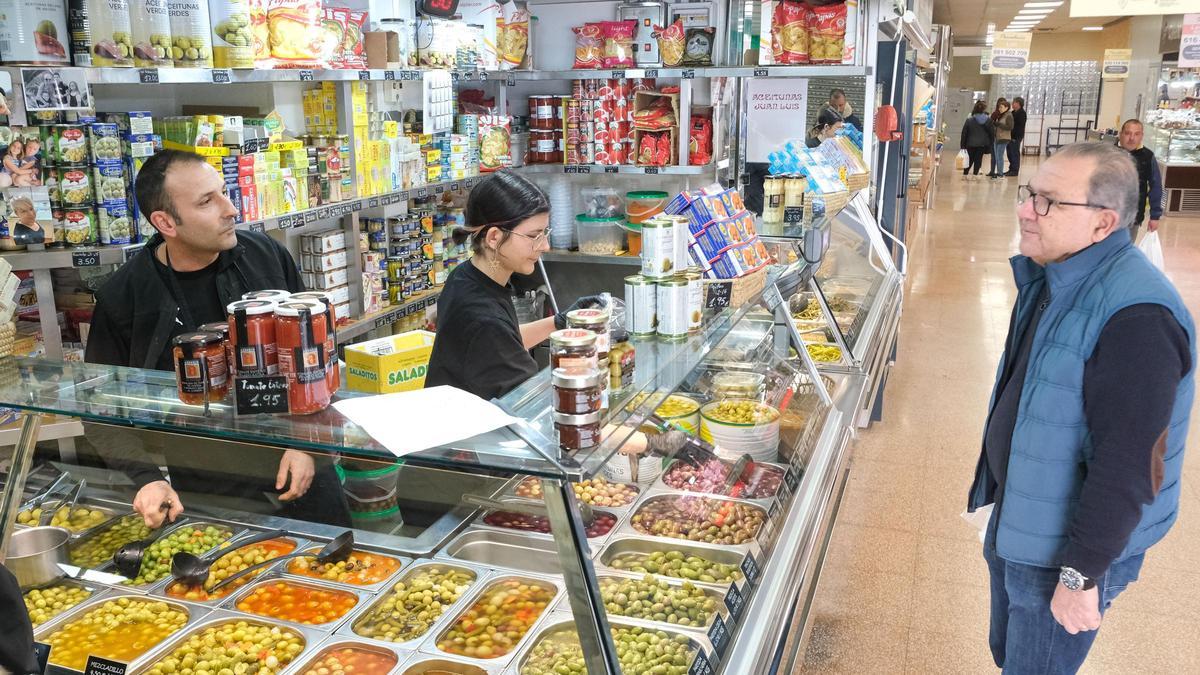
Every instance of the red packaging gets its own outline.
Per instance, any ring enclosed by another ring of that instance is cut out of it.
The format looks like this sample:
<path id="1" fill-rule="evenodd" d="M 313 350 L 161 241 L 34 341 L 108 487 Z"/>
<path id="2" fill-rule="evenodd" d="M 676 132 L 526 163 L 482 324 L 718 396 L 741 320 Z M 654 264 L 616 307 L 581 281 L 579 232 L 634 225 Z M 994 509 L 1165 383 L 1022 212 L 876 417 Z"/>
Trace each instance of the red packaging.
<path id="1" fill-rule="evenodd" d="M 597 143 L 595 152 L 591 163 L 599 165 L 608 165 L 612 163 L 609 157 L 608 151 L 601 149 Z"/>
<path id="2" fill-rule="evenodd" d="M 636 147 L 634 139 L 631 137 L 624 141 L 626 149 L 626 164 L 635 166 L 637 157 Z"/>
<path id="3" fill-rule="evenodd" d="M 670 163 L 672 154 L 671 141 L 671 134 L 667 132 L 659 133 L 655 155 L 655 164 L 659 166 L 665 166 Z"/>
<path id="4" fill-rule="evenodd" d="M 565 115 L 567 123 L 579 123 L 581 120 L 581 102 L 576 98 L 566 100 L 566 110 Z"/>
<path id="5" fill-rule="evenodd" d="M 578 143 L 572 143 L 568 142 L 565 153 L 565 157 L 564 160 L 565 164 L 579 164 L 583 163 L 583 160 Z"/>
<path id="6" fill-rule="evenodd" d="M 775 6 L 771 31 L 772 37 L 772 50 L 775 64 L 782 65 L 810 64 L 808 17 L 809 11 L 806 4 L 798 0 L 779 0 Z"/>
<path id="7" fill-rule="evenodd" d="M 594 141 L 594 123 L 590 121 L 584 121 L 579 126 L 579 141 L 582 143 L 590 143 Z"/>
<path id="8" fill-rule="evenodd" d="M 368 12 L 352 9 L 348 11 L 345 36 L 342 45 L 342 49 L 344 68 L 353 69 L 363 69 L 367 68 L 364 33 L 367 29 L 368 19 Z"/>
<path id="9" fill-rule="evenodd" d="M 622 79 L 615 80 L 616 84 L 614 88 L 617 98 L 622 99 L 629 99 L 632 95 L 633 89 L 631 80 L 622 78 Z"/>
<path id="10" fill-rule="evenodd" d="M 656 82 L 654 78 L 636 78 L 632 80 L 631 92 L 635 93 L 640 92 L 650 92 L 655 91 L 656 86 Z"/>
<path id="11" fill-rule="evenodd" d="M 580 143 L 581 158 L 585 164 L 592 164 L 596 163 L 595 148 L 595 144 L 589 141 Z"/>
<path id="12" fill-rule="evenodd" d="M 631 124 L 627 121 L 615 121 L 610 123 L 609 127 L 612 140 L 615 141 L 619 140 L 623 141 L 631 137 Z"/>
<path id="13" fill-rule="evenodd" d="M 845 40 L 847 9 L 844 3 L 840 4 L 811 7 L 807 17 L 810 40 L 809 53 L 811 63 L 841 63 Z"/>
<path id="14" fill-rule="evenodd" d="M 595 100 L 599 98 L 600 81 L 596 80 L 585 80 L 585 94 L 584 98 L 588 100 Z"/>
<path id="15" fill-rule="evenodd" d="M 598 145 L 605 146 L 612 141 L 612 137 L 609 125 L 606 123 L 596 123 L 592 140 Z"/>
<path id="16" fill-rule="evenodd" d="M 602 22 L 603 38 L 603 68 L 632 68 L 636 65 L 634 57 L 634 36 L 636 32 L 637 24 L 636 20 Z"/>
<path id="17" fill-rule="evenodd" d="M 643 133 L 640 139 L 640 143 L 637 150 L 637 163 L 643 165 L 653 165 L 655 154 L 656 143 L 654 139 L 654 134 L 650 133 Z"/>
<path id="18" fill-rule="evenodd" d="M 605 34 L 603 24 L 597 23 L 589 23 L 572 29 L 576 36 L 576 45 L 574 69 L 596 69 L 604 67 Z"/>
<path id="19" fill-rule="evenodd" d="M 689 165 L 706 165 L 712 161 L 712 149 L 713 131 L 711 119 L 703 116 L 696 116 L 692 118 L 689 133 Z"/>
<path id="20" fill-rule="evenodd" d="M 595 98 L 598 100 L 605 101 L 612 99 L 615 95 L 615 88 L 614 86 L 615 80 L 605 80 L 597 83 L 597 86 Z"/>
<path id="21" fill-rule="evenodd" d="M 586 98 L 585 91 L 586 93 L 586 86 L 584 80 L 577 79 L 572 81 L 572 97 L 576 99 L 582 99 Z"/>
<path id="22" fill-rule="evenodd" d="M 624 98 L 619 98 L 614 101 L 614 108 L 613 121 L 627 121 L 629 118 L 629 109 L 630 107 L 628 99 Z"/>
<path id="23" fill-rule="evenodd" d="M 618 140 L 611 143 L 610 146 L 609 154 L 613 164 L 621 164 L 625 163 L 626 157 L 626 148 L 625 144 L 622 140 Z"/>

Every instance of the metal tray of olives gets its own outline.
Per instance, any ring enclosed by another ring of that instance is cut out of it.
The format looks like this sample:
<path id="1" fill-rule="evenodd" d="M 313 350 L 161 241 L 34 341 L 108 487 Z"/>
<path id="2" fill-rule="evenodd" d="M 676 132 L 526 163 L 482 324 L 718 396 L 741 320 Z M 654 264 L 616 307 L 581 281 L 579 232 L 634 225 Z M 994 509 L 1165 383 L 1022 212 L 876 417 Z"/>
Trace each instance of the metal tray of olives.
<path id="1" fill-rule="evenodd" d="M 707 633 L 718 621 L 724 627 L 734 622 L 730 619 L 729 608 L 724 604 L 728 586 L 696 582 L 660 575 L 629 573 L 601 569 L 596 572 L 597 580 L 601 588 L 608 582 L 623 580 L 641 580 L 650 575 L 656 581 L 664 582 L 674 588 L 680 588 L 686 583 L 690 583 L 704 594 L 706 600 L 711 599 L 713 604 L 708 617 L 702 622 L 698 621 L 693 624 L 683 624 L 663 619 L 646 618 L 607 612 L 610 617 L 626 618 L 641 623 L 646 623 L 682 631 Z M 560 612 L 572 613 L 570 598 L 563 596 L 553 609 Z"/>
<path id="2" fill-rule="evenodd" d="M 715 673 L 718 659 L 710 643 L 707 638 L 695 632 L 675 630 L 662 625 L 635 621 L 622 617 L 609 616 L 609 623 L 612 628 L 640 628 L 644 630 L 664 633 L 671 637 L 678 636 L 687 640 L 687 649 L 690 655 L 685 666 L 677 666 L 678 670 L 662 671 L 682 675 L 693 673 Z M 506 675 L 587 675 L 587 669 L 570 668 L 560 671 L 552 668 L 542 669 L 534 669 L 536 664 L 531 663 L 538 645 L 542 640 L 550 636 L 565 632 L 576 633 L 574 618 L 569 614 L 557 612 L 544 620 L 533 639 L 528 641 L 506 671 Z"/>
<path id="3" fill-rule="evenodd" d="M 192 520 L 185 517 L 169 525 L 163 525 L 167 528 L 157 541 L 159 541 L 172 535 L 180 529 L 212 526 L 225 529 L 231 533 L 229 538 L 238 537 L 246 531 L 244 527 L 240 527 L 216 520 L 209 519 L 197 520 Z M 136 589 L 146 592 L 151 592 L 165 585 L 162 578 L 146 584 L 122 584 L 122 588 Z M 203 555 L 213 550 L 214 547 L 196 554 Z"/>
<path id="4" fill-rule="evenodd" d="M 598 474 L 591 480 L 602 479 L 610 484 L 622 486 L 635 492 L 634 497 L 628 504 L 619 506 L 613 505 L 604 505 L 588 504 L 594 508 L 613 512 L 619 516 L 635 507 L 644 492 L 644 488 L 634 483 L 623 483 L 609 480 Z M 544 502 L 543 497 L 528 497 L 517 494 L 517 490 L 524 482 L 539 480 L 535 477 L 519 477 L 498 498 L 502 500 L 510 498 L 528 500 L 540 503 Z"/>
<path id="5" fill-rule="evenodd" d="M 562 575 L 557 547 L 552 536 L 491 527 L 470 527 L 461 533 L 438 552 L 434 559 L 465 561 L 492 568 L 505 569 L 557 577 Z M 589 545 L 592 556 L 602 548 L 597 545 Z"/>
<path id="6" fill-rule="evenodd" d="M 148 592 L 152 595 L 163 597 L 170 597 L 167 592 L 168 587 L 176 581 L 169 575 L 167 578 L 158 580 L 151 585 Z M 186 601 L 213 607 L 220 605 L 232 594 L 236 593 L 241 588 L 236 588 L 218 598 L 211 598 L 206 600 L 192 599 Z M 292 551 L 308 545 L 308 540 L 292 535 L 285 535 L 269 541 L 285 540 L 293 542 L 295 545 Z M 256 579 L 269 574 L 275 565 L 263 567 L 255 577 L 243 583 L 247 584 L 251 583 Z M 228 552 L 235 551 L 242 547 L 236 545 L 228 548 Z M 213 561 L 215 566 L 225 554 Z M 266 542 L 260 542 L 256 546 Z M 210 549 L 210 552 L 217 549 Z"/>
<path id="7" fill-rule="evenodd" d="M 565 585 L 563 581 L 544 575 L 510 574 L 496 574 L 487 579 L 485 583 L 472 588 L 468 598 L 453 614 L 453 618 L 436 631 L 431 631 L 419 650 L 421 653 L 438 656 L 446 655 L 455 656 L 464 659 L 469 663 L 490 664 L 502 668 L 516 657 L 536 632 L 539 626 L 552 612 L 559 599 L 565 595 Z M 496 585 L 508 581 L 516 581 L 531 585 L 551 586 L 555 591 L 540 614 L 531 622 L 526 631 L 509 651 L 502 655 L 494 658 L 480 658 L 445 652 L 438 648 L 437 643 L 453 626 L 464 613 Z"/>
<path id="8" fill-rule="evenodd" d="M 408 568 L 414 562 L 414 558 L 395 554 L 382 547 L 355 544 L 354 552 L 365 552 L 394 559 L 399 562 L 398 568 L 382 580 L 369 584 L 356 584 L 328 579 L 321 577 L 313 577 L 293 572 L 288 568 L 292 563 L 303 559 L 299 558 L 281 562 L 271 568 L 271 572 L 276 572 L 290 576 L 340 588 L 375 593 L 390 587 L 398 575 Z M 306 552 L 317 553 L 326 542 L 315 538 L 310 538 L 306 547 Z"/>
<path id="9" fill-rule="evenodd" d="M 107 602 L 125 598 L 141 602 L 161 602 L 172 608 L 186 613 L 188 618 L 184 625 L 174 633 L 168 636 L 161 642 L 127 664 L 130 671 L 146 663 L 162 645 L 170 642 L 176 637 L 188 631 L 211 613 L 209 608 L 186 602 L 151 597 L 135 593 L 112 589 L 105 592 L 95 594 L 85 602 L 79 604 L 40 626 L 34 633 L 35 640 L 45 642 L 47 638 L 71 622 Z M 53 669 L 68 672 L 81 672 L 59 666 L 53 666 Z"/>
<path id="10" fill-rule="evenodd" d="M 780 484 L 773 495 L 765 497 L 732 497 L 715 492 L 694 490 L 685 490 L 672 486 L 665 481 L 666 474 L 677 464 L 682 461 L 677 459 L 665 468 L 646 492 L 647 498 L 659 493 L 670 492 L 681 492 L 689 494 L 725 499 L 734 499 L 755 504 L 766 510 L 773 521 L 786 514 L 786 507 L 791 497 L 792 493 L 788 485 L 787 472 L 791 469 L 788 465 L 771 462 L 754 462 L 756 466 L 770 467 L 777 470 L 781 473 Z"/>
<path id="11" fill-rule="evenodd" d="M 611 540 L 595 559 L 600 564 L 596 573 L 601 574 L 606 569 L 635 574 L 642 574 L 613 564 L 613 560 L 624 554 L 634 553 L 647 554 L 677 551 L 686 557 L 691 556 L 699 557 L 718 564 L 736 566 L 738 576 L 731 580 L 701 581 L 699 571 L 695 571 L 694 578 L 687 576 L 674 577 L 658 572 L 646 571 L 663 577 L 694 581 L 728 589 L 736 587 L 744 596 L 758 579 L 760 560 L 742 551 L 733 550 L 728 547 L 698 542 L 641 536 L 618 535 Z"/>
<path id="12" fill-rule="evenodd" d="M 416 651 L 431 634 L 438 634 L 441 630 L 452 618 L 456 618 L 459 610 L 480 584 L 485 583 L 492 573 L 485 567 L 464 562 L 435 560 L 418 562 L 404 569 L 398 578 L 393 579 L 389 587 L 380 591 L 372 601 L 352 611 L 340 628 L 336 631 L 337 635 L 353 638 L 365 638 L 393 644 L 402 649 Z M 407 582 L 415 575 L 430 567 L 436 567 L 474 574 L 476 578 L 459 596 L 454 602 L 444 607 L 441 614 L 429 624 L 429 628 L 416 637 L 403 642 L 392 642 L 372 636 L 359 635 L 356 631 L 376 607 L 387 601 L 393 587 L 398 583 Z"/>
<path id="13" fill-rule="evenodd" d="M 87 591 L 89 595 L 78 603 L 63 609 L 51 616 L 41 623 L 34 626 L 34 630 L 38 630 L 42 627 L 50 624 L 57 618 L 70 611 L 99 597 L 103 594 L 114 592 L 110 586 L 90 581 L 68 578 L 64 577 L 35 588 L 22 589 L 22 598 L 27 600 L 29 594 L 36 591 L 40 593 L 56 587 L 69 587 Z M 31 614 L 30 618 L 32 623 L 33 618 Z"/>
<path id="14" fill-rule="evenodd" d="M 108 504 L 99 504 L 88 498 L 80 498 L 74 508 L 85 508 L 103 513 L 104 518 L 95 524 L 78 531 L 69 530 L 71 541 L 85 537 L 105 526 L 120 516 L 126 515 L 131 512 Z M 52 506 L 59 507 L 59 501 L 66 493 L 55 495 L 45 500 L 41 507 Z M 28 511 L 34 499 L 29 499 L 18 509 L 18 517 L 21 512 Z M 16 523 L 17 527 L 22 528 L 32 527 L 36 525 L 31 525 Z"/>
<path id="15" fill-rule="evenodd" d="M 371 602 L 374 596 L 371 592 L 324 583 L 308 577 L 281 574 L 277 570 L 263 574 L 225 598 L 217 605 L 219 609 L 255 617 L 263 618 L 297 627 L 307 627 L 332 633 L 362 606 Z M 237 608 L 238 602 L 250 595 L 257 587 L 281 581 L 296 585 L 326 591 L 351 594 L 356 598 L 355 604 L 339 617 L 333 620 L 318 624 L 307 624 L 282 618 L 265 616 Z"/>
<path id="16" fill-rule="evenodd" d="M 168 658 L 192 636 L 200 634 L 207 629 L 240 622 L 268 628 L 277 628 L 295 633 L 301 640 L 301 649 L 286 663 L 275 669 L 276 675 L 281 675 L 290 668 L 293 663 L 304 661 L 328 637 L 327 633 L 308 627 L 298 627 L 267 619 L 219 610 L 214 610 L 199 621 L 185 628 L 155 649 L 128 671 L 129 675 L 142 675 L 148 672 L 159 662 Z"/>
<path id="17" fill-rule="evenodd" d="M 598 518 L 603 514 L 613 516 L 614 522 L 608 531 L 601 535 L 586 538 L 590 548 L 599 549 L 618 528 L 623 520 L 627 518 L 630 511 L 628 508 L 618 510 L 595 507 L 593 509 L 594 517 Z M 546 533 L 536 531 L 505 527 L 486 523 L 484 519 L 491 510 L 482 509 L 480 513 L 471 522 L 471 527 L 502 532 L 514 532 L 533 535 L 538 535 L 553 539 L 553 531 Z M 502 502 L 512 502 L 518 504 L 532 504 L 536 505 L 543 503 L 526 499 L 509 497 L 498 500 Z M 634 506 L 638 505 L 635 500 Z"/>
<path id="18" fill-rule="evenodd" d="M 431 673 L 438 675 L 445 675 L 451 673 L 458 675 L 499 675 L 504 672 L 504 667 L 475 662 L 460 658 L 447 655 L 432 656 L 427 654 L 417 653 L 397 671 L 396 675 L 425 675 Z"/>
<path id="19" fill-rule="evenodd" d="M 737 503 L 762 512 L 762 524 L 750 539 L 740 544 L 725 544 L 698 540 L 702 543 L 707 543 L 744 553 L 755 553 L 760 554 L 768 550 L 774 534 L 774 525 L 767 516 L 767 510 L 760 505 L 751 501 L 670 490 L 659 490 L 651 489 L 638 504 L 636 509 L 620 524 L 616 534 L 644 538 L 650 538 L 667 542 L 692 542 L 696 540 L 660 536 L 641 531 L 634 526 L 634 518 L 641 514 L 647 506 L 658 502 L 679 499 L 685 500 L 704 499 Z"/>
<path id="20" fill-rule="evenodd" d="M 132 512 L 115 516 L 95 527 L 91 528 L 84 533 L 78 534 L 73 534 L 68 544 L 68 559 L 81 547 L 86 545 L 102 536 L 111 528 L 115 526 L 123 519 L 132 516 L 141 519 L 140 515 Z M 112 559 L 111 554 L 101 562 L 93 566 L 86 567 L 87 569 L 100 570 L 105 570 L 112 567 Z M 141 538 L 136 538 L 121 543 L 116 548 L 124 544 Z M 76 565 L 75 561 L 71 558 L 71 564 Z"/>
<path id="21" fill-rule="evenodd" d="M 348 648 L 358 648 L 376 653 L 389 655 L 396 658 L 396 664 L 389 670 L 377 675 L 397 675 L 407 661 L 411 660 L 414 653 L 410 650 L 402 649 L 392 644 L 358 637 L 353 638 L 336 635 L 331 635 L 319 644 L 304 658 L 293 661 L 281 675 L 303 675 L 310 670 L 312 665 L 333 649 Z"/>

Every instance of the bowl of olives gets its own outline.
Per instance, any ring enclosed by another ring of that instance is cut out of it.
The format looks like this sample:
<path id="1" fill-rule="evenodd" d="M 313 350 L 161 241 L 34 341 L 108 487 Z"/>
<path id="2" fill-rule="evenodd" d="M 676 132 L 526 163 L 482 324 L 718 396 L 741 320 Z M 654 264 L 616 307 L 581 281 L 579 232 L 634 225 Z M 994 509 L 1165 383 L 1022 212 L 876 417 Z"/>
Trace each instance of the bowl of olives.
<path id="1" fill-rule="evenodd" d="M 724 399 L 709 403 L 701 408 L 701 439 L 718 447 L 726 459 L 736 460 L 741 454 L 750 454 L 755 461 L 772 461 L 777 458 L 780 430 L 780 414 L 775 408 L 751 399 Z"/>

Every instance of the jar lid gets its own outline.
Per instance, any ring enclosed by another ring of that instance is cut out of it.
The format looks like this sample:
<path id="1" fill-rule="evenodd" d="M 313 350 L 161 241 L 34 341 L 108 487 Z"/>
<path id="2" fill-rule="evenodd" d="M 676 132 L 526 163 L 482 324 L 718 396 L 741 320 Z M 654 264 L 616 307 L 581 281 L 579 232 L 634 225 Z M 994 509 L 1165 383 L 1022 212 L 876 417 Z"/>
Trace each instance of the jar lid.
<path id="1" fill-rule="evenodd" d="M 668 198 L 668 193 L 664 191 L 631 191 L 626 194 L 626 199 L 664 199 Z"/>
<path id="2" fill-rule="evenodd" d="M 228 335 L 229 329 L 228 322 L 217 322 L 209 323 L 198 326 L 198 331 L 203 332 L 209 332 L 216 333 L 223 338 Z"/>
<path id="3" fill-rule="evenodd" d="M 265 299 L 272 300 L 278 300 L 289 297 L 292 294 L 288 291 L 276 289 L 267 289 L 248 292 L 242 295 L 243 300 Z"/>
<path id="4" fill-rule="evenodd" d="M 552 332 L 549 337 L 552 346 L 573 347 L 584 347 L 594 345 L 597 337 L 594 332 L 586 329 L 574 328 L 569 328 Z"/>
<path id="5" fill-rule="evenodd" d="M 312 314 L 319 314 L 324 315 L 326 311 L 326 307 L 320 301 L 314 300 L 289 300 L 288 302 L 280 303 L 275 306 L 275 315 L 286 317 L 299 317 L 302 311 L 306 311 Z"/>
<path id="6" fill-rule="evenodd" d="M 321 291 L 305 291 L 307 292 L 296 293 L 291 296 L 291 300 L 308 300 L 320 302 L 327 306 L 332 307 L 333 303 L 331 297 L 327 292 Z"/>
<path id="7" fill-rule="evenodd" d="M 238 311 L 243 311 L 248 315 L 257 315 L 274 313 L 277 303 L 271 300 L 259 299 L 252 300 L 243 300 L 230 303 L 227 307 L 227 313 L 234 314 Z"/>
<path id="8" fill-rule="evenodd" d="M 555 411 L 553 414 L 553 421 L 557 424 L 568 426 L 580 426 L 590 424 L 598 424 L 601 420 L 601 412 L 596 412 L 578 415 L 567 414 Z"/>
<path id="9" fill-rule="evenodd" d="M 554 387 L 574 390 L 591 388 L 600 386 L 602 382 L 602 373 L 598 369 L 577 370 L 562 368 L 556 368 L 552 373 L 552 383 Z"/>
<path id="10" fill-rule="evenodd" d="M 186 351 L 191 352 L 198 348 L 212 346 L 222 342 L 222 337 L 218 334 L 212 332 L 202 331 L 196 331 L 178 335 L 173 340 L 173 344 L 182 348 Z"/>
<path id="11" fill-rule="evenodd" d="M 689 280 L 680 276 L 676 276 L 658 282 L 658 286 L 667 286 L 671 287 L 684 286 L 688 286 Z"/>
<path id="12" fill-rule="evenodd" d="M 602 322 L 607 323 L 610 317 L 610 313 L 607 309 L 589 308 L 573 310 L 567 313 L 567 319 L 568 323 L 580 322 L 588 324 L 593 324 Z"/>
<path id="13" fill-rule="evenodd" d="M 637 286 L 647 286 L 654 285 L 656 282 L 641 275 L 635 275 L 624 278 L 626 284 Z"/>

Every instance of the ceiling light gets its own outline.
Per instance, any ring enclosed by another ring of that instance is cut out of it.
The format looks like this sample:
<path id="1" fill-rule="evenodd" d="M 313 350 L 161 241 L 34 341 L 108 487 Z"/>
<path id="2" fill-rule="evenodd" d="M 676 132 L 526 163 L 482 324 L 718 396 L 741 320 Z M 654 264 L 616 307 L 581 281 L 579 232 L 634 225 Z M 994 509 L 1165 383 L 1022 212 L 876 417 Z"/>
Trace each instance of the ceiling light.
<path id="1" fill-rule="evenodd" d="M 1005 31 L 1010 32 L 1016 33 L 1023 32 L 1031 32 L 1032 29 L 1027 27 L 1020 28 L 1010 28 Z"/>
<path id="2" fill-rule="evenodd" d="M 1060 1 L 1058 2 L 1028 2 L 1023 5 L 1027 8 L 1055 8 L 1060 6 L 1064 3 Z"/>
<path id="3" fill-rule="evenodd" d="M 1033 17 L 1047 17 L 1051 12 L 1050 10 L 1029 10 L 1031 11 L 1022 10 L 1018 12 L 1017 17 L 1024 17 L 1028 18 Z"/>
<path id="4" fill-rule="evenodd" d="M 1085 26 L 1080 30 L 1087 31 L 1102 31 L 1104 26 Z"/>

